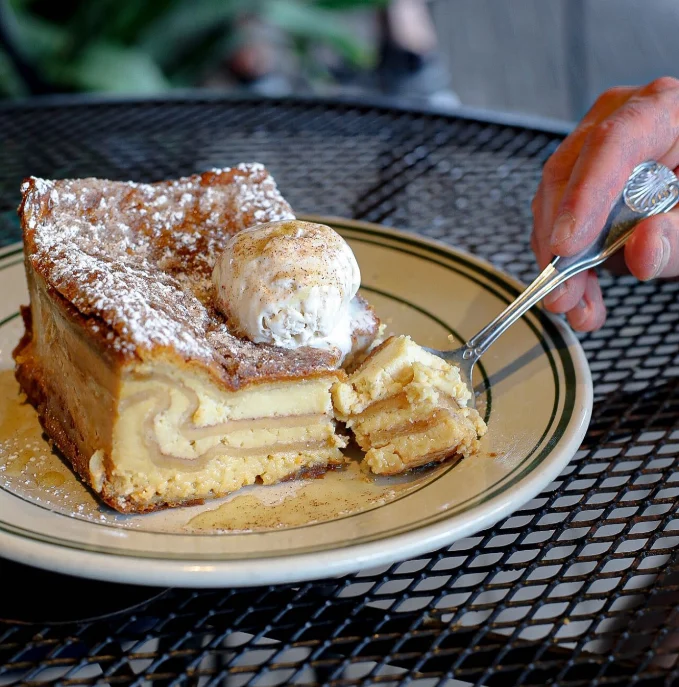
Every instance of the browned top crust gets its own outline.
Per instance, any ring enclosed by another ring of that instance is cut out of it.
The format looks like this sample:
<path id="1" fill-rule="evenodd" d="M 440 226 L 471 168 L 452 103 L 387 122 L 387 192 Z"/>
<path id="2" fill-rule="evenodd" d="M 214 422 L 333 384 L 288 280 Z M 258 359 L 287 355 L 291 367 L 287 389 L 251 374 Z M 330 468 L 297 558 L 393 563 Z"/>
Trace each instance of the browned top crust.
<path id="1" fill-rule="evenodd" d="M 256 223 L 295 218 L 290 207 L 279 192 L 272 177 L 261 164 L 253 163 L 152 184 L 89 179 L 51 181 L 31 177 L 22 184 L 23 200 L 19 208 L 28 265 L 46 281 L 55 299 L 122 365 L 162 357 L 202 367 L 232 390 L 248 383 L 314 376 L 329 372 L 337 366 L 338 357 L 332 352 L 309 348 L 290 350 L 252 343 L 229 334 L 224 317 L 213 307 L 210 277 L 216 259 L 230 235 Z"/>

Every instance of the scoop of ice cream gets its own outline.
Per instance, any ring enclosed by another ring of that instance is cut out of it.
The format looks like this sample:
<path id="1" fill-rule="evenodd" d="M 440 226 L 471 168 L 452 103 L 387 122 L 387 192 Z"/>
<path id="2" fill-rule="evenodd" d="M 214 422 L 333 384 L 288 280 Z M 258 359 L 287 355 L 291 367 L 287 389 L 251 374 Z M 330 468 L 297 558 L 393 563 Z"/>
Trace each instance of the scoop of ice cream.
<path id="1" fill-rule="evenodd" d="M 259 225 L 236 234 L 226 245 L 214 268 L 213 275 L 217 307 L 227 316 L 229 326 L 234 332 L 257 343 L 266 343 L 288 348 L 307 346 L 326 348 L 337 347 L 344 356 L 352 349 L 349 306 L 360 285 L 360 271 L 352 250 L 343 238 L 329 226 L 296 220 L 286 220 Z"/>

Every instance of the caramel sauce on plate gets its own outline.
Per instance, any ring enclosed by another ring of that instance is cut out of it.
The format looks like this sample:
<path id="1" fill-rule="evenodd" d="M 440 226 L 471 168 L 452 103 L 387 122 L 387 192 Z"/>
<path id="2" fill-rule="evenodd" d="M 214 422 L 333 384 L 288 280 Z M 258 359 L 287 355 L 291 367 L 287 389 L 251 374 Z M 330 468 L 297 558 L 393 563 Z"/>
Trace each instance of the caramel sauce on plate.
<path id="1" fill-rule="evenodd" d="M 53 452 L 39 423 L 36 411 L 26 400 L 14 376 L 13 370 L 0 370 L 0 486 L 29 499 L 65 512 L 98 515 L 99 508 L 91 494 L 57 453 Z"/>
<path id="2" fill-rule="evenodd" d="M 242 489 L 220 499 L 198 506 L 172 509 L 146 515 L 122 515 L 101 504 L 94 493 L 81 482 L 58 452 L 52 450 L 38 420 L 37 414 L 21 392 L 12 370 L 0 370 L 0 488 L 61 513 L 101 523 L 146 531 L 196 533 L 235 531 L 261 531 L 301 526 L 328 521 L 379 507 L 418 489 L 438 475 L 445 466 L 439 466 L 398 477 L 372 477 L 359 467 L 359 453 L 342 469 L 330 470 L 314 478 L 292 480 L 271 486 L 256 485 Z"/>
<path id="3" fill-rule="evenodd" d="M 363 473 L 357 462 L 353 461 L 344 469 L 329 471 L 320 479 L 290 482 L 276 487 L 260 488 L 254 493 L 236 493 L 228 500 L 217 507 L 200 513 L 188 522 L 187 527 L 195 531 L 232 530 L 263 530 L 302 526 L 330 520 L 383 505 L 418 488 L 422 484 L 421 480 L 386 478 L 372 478 Z"/>

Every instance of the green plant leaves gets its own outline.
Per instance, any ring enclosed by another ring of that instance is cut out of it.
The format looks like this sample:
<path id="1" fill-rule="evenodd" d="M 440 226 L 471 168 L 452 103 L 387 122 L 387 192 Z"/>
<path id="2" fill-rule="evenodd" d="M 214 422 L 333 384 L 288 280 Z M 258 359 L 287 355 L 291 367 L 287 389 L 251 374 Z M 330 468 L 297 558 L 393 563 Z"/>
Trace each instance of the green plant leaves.
<path id="1" fill-rule="evenodd" d="M 44 20 L 28 13 L 24 13 L 17 17 L 12 26 L 14 37 L 23 56 L 35 62 L 49 61 L 57 58 L 70 45 L 71 37 L 65 28 Z"/>
<path id="2" fill-rule="evenodd" d="M 0 49 L 0 96 L 16 97 L 20 97 L 28 95 L 27 90 L 20 76 L 16 70 L 13 64 L 1 47 Z"/>
<path id="3" fill-rule="evenodd" d="M 63 5 L 51 4 L 46 0 L 0 0 L 4 3 L 3 26 L 12 46 L 25 65 L 19 70 L 8 52 L 0 52 L 0 95 L 18 96 L 29 92 L 21 76 L 26 65 L 56 90 L 88 90 L 139 93 L 159 92 L 173 85 L 194 86 L 213 70 L 218 69 L 230 52 L 244 41 L 241 21 L 254 19 L 279 29 L 286 37 L 310 76 L 318 78 L 328 74 L 314 52 L 319 45 L 329 46 L 354 67 L 365 68 L 373 62 L 374 54 L 343 21 L 342 11 L 386 5 L 386 0 L 71 0 Z"/>
<path id="4" fill-rule="evenodd" d="M 249 0 L 174 0 L 165 12 L 150 22 L 140 33 L 138 47 L 147 53 L 162 66 L 168 66 L 175 62 L 177 57 L 199 43 L 204 36 L 220 27 L 224 29 L 227 22 L 236 18 L 240 12 L 256 4 Z"/>
<path id="5" fill-rule="evenodd" d="M 126 93 L 153 93 L 169 89 L 169 84 L 159 67 L 148 54 L 135 48 L 100 42 L 90 46 L 81 53 L 75 62 L 64 70 L 61 77 L 81 89 L 87 90 Z"/>

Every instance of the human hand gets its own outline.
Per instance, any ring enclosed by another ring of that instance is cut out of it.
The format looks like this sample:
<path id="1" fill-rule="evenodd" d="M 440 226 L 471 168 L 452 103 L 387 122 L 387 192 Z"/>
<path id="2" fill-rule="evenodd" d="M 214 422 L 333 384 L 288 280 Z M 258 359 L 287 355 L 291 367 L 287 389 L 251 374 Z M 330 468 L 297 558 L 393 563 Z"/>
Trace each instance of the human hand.
<path id="1" fill-rule="evenodd" d="M 542 178 L 532 205 L 534 220 L 531 245 L 542 270 L 555 255 L 570 256 L 579 252 L 592 242 L 604 225 L 611 207 L 636 165 L 648 159 L 654 159 L 672 169 L 679 167 L 679 80 L 663 76 L 643 87 L 617 87 L 604 92 L 574 130 L 562 143 L 544 166 Z M 668 213 L 657 215 L 640 222 L 625 245 L 607 264 L 613 271 L 630 273 L 641 280 L 679 276 L 679 209 Z M 572 328 L 582 331 L 599 329 L 605 321 L 606 311 L 595 271 L 589 270 L 572 277 L 544 299 L 545 308 L 556 313 L 566 313 Z"/>

